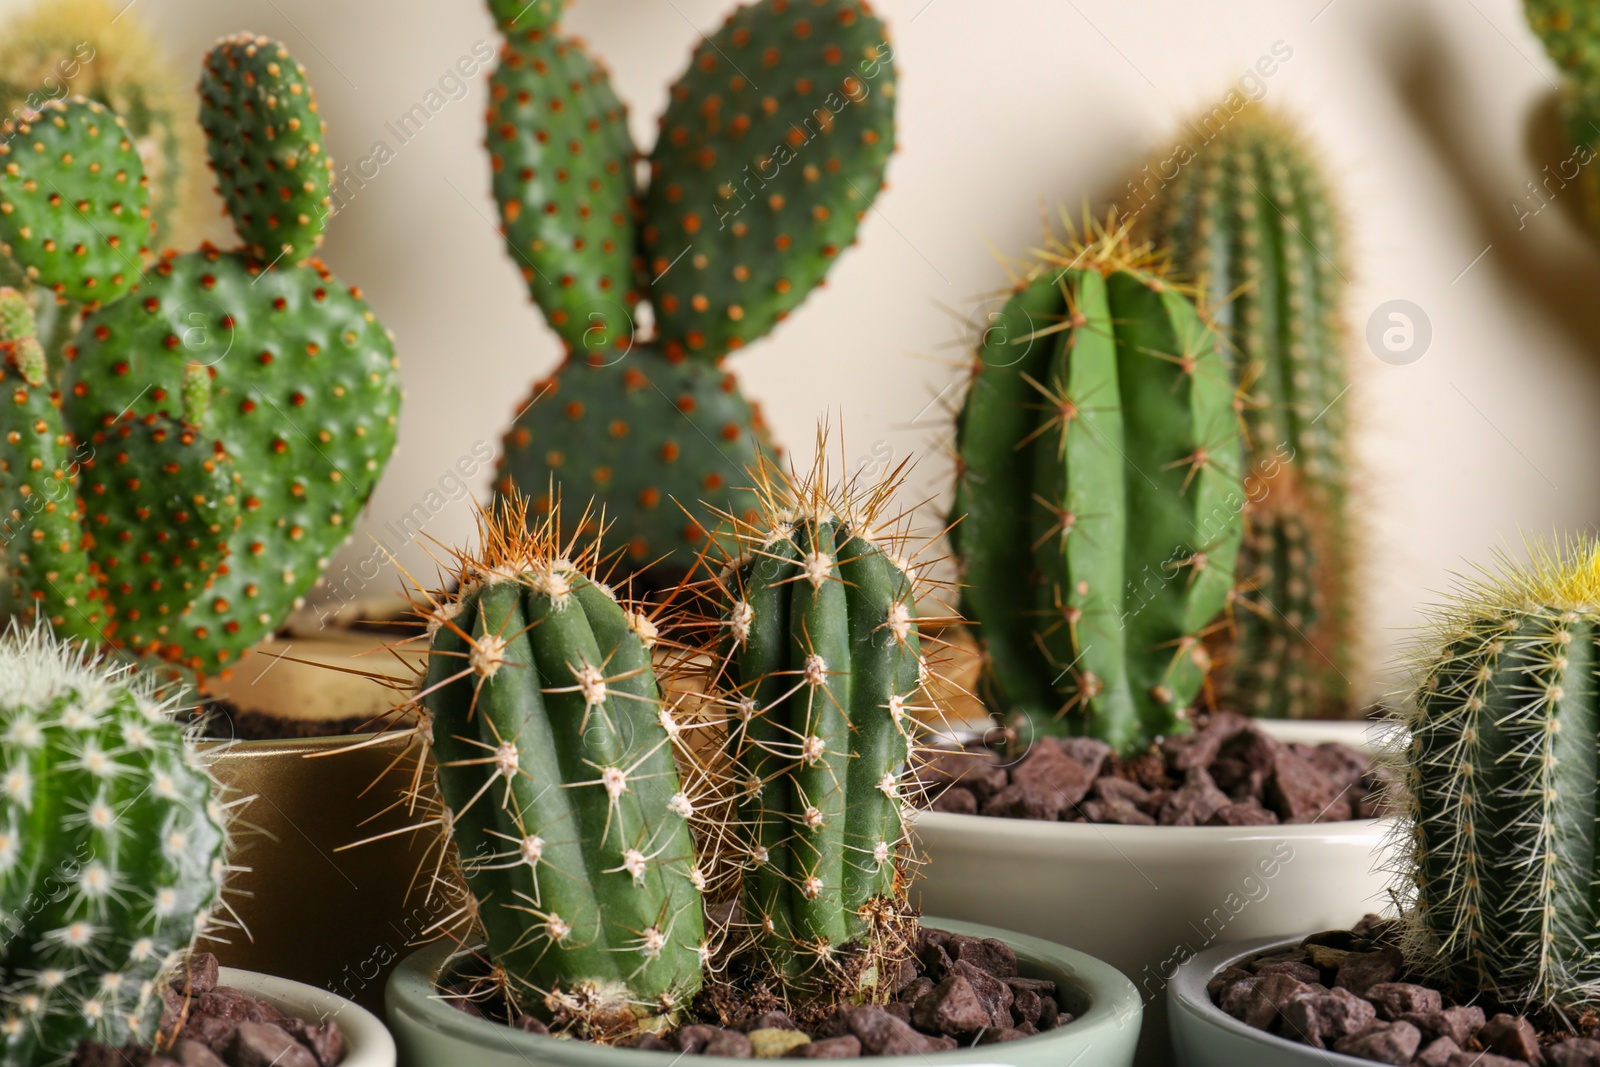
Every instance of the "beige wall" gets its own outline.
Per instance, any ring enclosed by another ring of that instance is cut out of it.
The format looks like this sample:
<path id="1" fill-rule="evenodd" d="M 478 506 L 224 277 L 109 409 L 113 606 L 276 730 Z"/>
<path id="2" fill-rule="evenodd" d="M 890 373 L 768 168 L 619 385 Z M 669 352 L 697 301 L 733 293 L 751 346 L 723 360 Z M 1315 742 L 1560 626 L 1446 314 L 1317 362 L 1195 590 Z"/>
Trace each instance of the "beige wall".
<path id="1" fill-rule="evenodd" d="M 734 364 L 784 440 L 805 457 L 819 413 L 843 422 L 852 461 L 884 449 L 930 452 L 943 418 L 919 413 L 954 377 L 963 315 L 1004 280 L 987 247 L 1018 252 L 1036 236 L 1040 203 L 1099 201 L 1143 153 L 1167 141 L 1177 119 L 1221 93 L 1279 41 L 1293 54 L 1267 82 L 1266 99 L 1291 110 L 1323 150 L 1349 216 L 1351 357 L 1359 385 L 1346 399 L 1360 426 L 1362 512 L 1370 526 L 1364 619 L 1377 665 L 1452 570 L 1523 531 L 1587 529 L 1600 511 L 1600 254 L 1573 228 L 1561 202 L 1520 225 L 1512 203 L 1557 151 L 1527 152 L 1529 117 L 1551 91 L 1550 71 L 1514 0 L 1131 2 L 1127 0 L 885 0 L 901 68 L 900 152 L 891 165 L 888 190 L 822 291 Z M 482 79 L 467 99 L 447 105 L 333 224 L 326 256 L 338 274 L 361 285 L 398 338 L 408 393 L 400 451 L 371 505 L 368 526 L 399 518 L 481 440 L 493 445 L 532 379 L 553 367 L 559 353 L 499 246 L 480 139 Z M 456 61 L 494 33 L 475 0 L 137 0 L 130 15 L 145 20 L 191 66 L 212 38 L 241 27 L 281 37 L 312 71 L 338 159 L 358 160 Z M 643 144 L 698 31 L 718 24 L 728 0 L 581 0 L 567 21 L 610 64 Z M 1359 340 L 1370 311 L 1396 297 L 1415 301 L 1432 320 L 1433 347 L 1410 367 L 1380 363 Z M 426 530 L 447 543 L 465 538 L 472 522 L 465 503 L 445 508 Z M 937 486 L 939 463 L 931 455 L 920 473 L 924 488 Z"/>

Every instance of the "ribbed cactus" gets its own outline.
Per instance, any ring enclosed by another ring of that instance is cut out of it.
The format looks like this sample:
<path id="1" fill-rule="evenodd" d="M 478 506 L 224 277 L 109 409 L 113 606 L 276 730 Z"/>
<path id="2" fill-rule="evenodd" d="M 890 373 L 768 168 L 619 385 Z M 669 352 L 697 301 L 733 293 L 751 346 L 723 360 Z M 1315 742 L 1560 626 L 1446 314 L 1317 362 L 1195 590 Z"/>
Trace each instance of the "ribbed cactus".
<path id="1" fill-rule="evenodd" d="M 1407 872 L 1413 927 L 1409 948 L 1415 964 L 1470 994 L 1482 992 L 1517 1010 L 1592 1008 L 1600 1003 L 1600 952 L 1595 933 L 1600 917 L 1594 892 L 1600 841 L 1594 809 L 1600 773 L 1600 722 L 1596 716 L 1600 645 L 1600 545 L 1588 539 L 1560 546 L 1535 544 L 1529 565 L 1506 564 L 1502 573 L 1473 581 L 1437 616 L 1435 632 L 1422 651 L 1416 690 L 1402 721 L 1412 736 L 1404 767 L 1413 829 L 1413 868 Z"/>
<path id="2" fill-rule="evenodd" d="M 1593 235 L 1600 236 L 1600 180 L 1592 163 L 1600 150 L 1600 10 L 1585 0 L 1524 0 L 1527 19 L 1564 78 L 1559 105 L 1560 115 L 1575 153 L 1559 166 L 1563 175 L 1570 166 L 1575 173 L 1582 197 L 1582 212 Z"/>
<path id="3" fill-rule="evenodd" d="M 986 658 L 986 682 L 1001 708 L 1025 717 L 1039 732 L 1089 734 L 1127 751 L 1182 728 L 1210 664 L 1204 644 L 1229 596 L 1242 530 L 1241 450 L 1233 388 L 1213 330 L 1186 294 L 1163 279 L 1146 249 L 1133 246 L 1124 228 L 1069 246 L 1051 238 L 1048 248 L 983 338 L 957 427 L 958 476 L 951 516 L 966 615 L 975 621 Z"/>
<path id="4" fill-rule="evenodd" d="M 1258 715 L 1277 717 L 1335 717 L 1348 713 L 1352 569 L 1346 434 L 1349 378 L 1345 365 L 1339 228 L 1321 172 L 1296 129 L 1259 104 L 1232 118 L 1163 189 L 1146 214 L 1154 244 L 1168 252 L 1177 271 L 1198 282 L 1214 322 L 1234 354 L 1236 380 L 1244 396 L 1247 471 L 1252 499 L 1232 614 L 1236 635 L 1221 671 L 1223 702 Z"/>
<path id="5" fill-rule="evenodd" d="M 75 94 L 99 101 L 124 119 L 149 181 L 153 247 L 191 244 L 215 206 L 206 197 L 205 167 L 199 127 L 194 119 L 194 89 L 180 78 L 173 63 L 139 23 L 139 12 L 102 0 L 37 0 L 25 13 L 9 21 L 0 32 L 0 121 L 21 117 L 22 111 Z"/>
<path id="6" fill-rule="evenodd" d="M 756 521 L 733 520 L 741 552 L 701 588 L 708 608 L 710 690 L 727 714 L 727 768 L 739 806 L 738 831 L 743 871 L 741 911 L 751 939 L 792 998 L 827 993 L 859 998 L 889 984 L 894 953 L 905 950 L 907 866 L 904 779 L 917 730 L 925 666 L 916 620 L 916 600 L 922 584 L 917 568 L 903 556 L 905 539 L 885 512 L 896 478 L 860 493 L 827 488 L 821 459 L 809 478 L 796 482 L 765 466 L 757 472 L 763 513 Z M 852 974 L 839 950 L 853 944 L 865 947 Z"/>
<path id="7" fill-rule="evenodd" d="M 14 623 L 0 638 L 0 976 L 7 994 L 0 1015 L 0 1064 L 10 1067 L 65 1063 L 81 1039 L 92 1038 L 117 1048 L 129 1040 L 150 1044 L 162 1012 L 162 979 L 210 922 L 219 902 L 227 822 L 208 775 L 194 765 L 185 747 L 184 730 L 173 718 L 180 695 L 160 690 L 148 679 L 57 642 L 43 626 L 20 630 Z"/>
<path id="8" fill-rule="evenodd" d="M 661 559 L 657 582 L 685 574 L 705 532 L 691 517 L 664 519 L 653 500 L 741 513 L 753 503 L 737 474 L 768 449 L 764 431 L 727 376 L 708 364 L 766 334 L 820 283 L 837 254 L 848 246 L 879 188 L 893 142 L 894 71 L 883 25 L 862 0 L 764 0 L 736 9 L 722 28 L 702 42 L 670 94 L 644 189 L 636 183 L 636 150 L 605 68 L 554 27 L 562 5 L 554 0 L 529 6 L 491 0 L 490 8 L 507 37 L 491 86 L 486 139 L 508 252 L 569 355 L 550 382 L 562 394 L 586 393 L 590 421 L 520 418 L 507 439 L 500 481 L 536 498 L 574 473 L 567 464 L 590 451 L 596 430 L 620 419 L 637 428 L 608 446 L 640 484 L 591 484 L 589 468 L 565 496 L 580 511 L 593 491 L 638 564 Z M 704 433 L 696 406 L 682 410 L 692 425 L 681 424 L 669 408 L 641 423 L 638 400 L 621 391 L 602 392 L 590 367 L 650 380 L 703 379 L 663 398 L 681 406 L 714 380 L 731 393 L 705 442 L 721 456 L 709 464 L 664 464 L 653 452 L 661 440 Z M 657 336 L 641 336 L 637 307 L 647 299 L 653 311 Z M 707 361 L 703 371 L 670 366 L 684 360 Z M 537 445 L 518 446 L 531 433 Z"/>
<path id="9" fill-rule="evenodd" d="M 647 617 L 622 605 L 594 575 L 597 547 L 569 557 L 555 514 L 528 524 L 525 502 L 514 502 L 483 522 L 480 551 L 461 558 L 458 592 L 425 596 L 420 606 L 431 636 L 423 700 L 432 721 L 433 751 L 448 820 L 494 965 L 510 994 L 600 1038 L 634 1029 L 643 1017 L 668 1016 L 687 1005 L 699 987 L 706 944 L 701 894 L 707 879 L 697 863 L 689 826 L 697 811 L 699 778 L 682 784 L 674 760 L 691 724 L 660 697 L 651 662 L 655 630 Z"/>
<path id="10" fill-rule="evenodd" d="M 14 601 L 39 604 L 60 633 L 162 656 L 203 674 L 222 671 L 289 613 L 351 530 L 395 444 L 400 391 L 391 339 L 360 295 L 310 258 L 326 220 L 328 171 L 320 118 L 303 70 L 277 42 L 245 33 L 219 42 L 206 59 L 200 112 L 214 165 L 246 248 L 167 255 L 147 267 L 142 255 L 150 229 L 146 179 L 124 123 L 101 104 L 79 98 L 53 102 L 0 132 L 0 242 L 36 286 L 33 304 L 83 321 L 59 358 L 47 343 L 19 356 L 15 341 L 35 328 L 13 295 L 6 373 L 12 404 L 0 406 L 2 428 L 26 440 L 40 463 L 0 465 L 0 503 L 9 524 L 5 571 Z"/>

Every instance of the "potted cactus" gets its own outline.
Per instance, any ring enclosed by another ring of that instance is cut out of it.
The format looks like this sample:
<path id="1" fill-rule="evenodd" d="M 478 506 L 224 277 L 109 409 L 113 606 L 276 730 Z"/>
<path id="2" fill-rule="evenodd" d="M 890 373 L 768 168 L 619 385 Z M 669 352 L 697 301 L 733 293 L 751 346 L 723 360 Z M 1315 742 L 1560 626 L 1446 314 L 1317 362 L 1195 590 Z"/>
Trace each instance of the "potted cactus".
<path id="1" fill-rule="evenodd" d="M 918 830 L 933 862 L 919 892 L 925 910 L 972 921 L 997 922 L 1090 950 L 1132 977 L 1151 1009 L 1140 1058 L 1154 1064 L 1163 1055 L 1162 989 L 1180 960 L 1220 938 L 1285 933 L 1339 920 L 1351 902 L 1381 893 L 1384 878 L 1369 869 L 1369 855 L 1386 831 L 1365 802 L 1377 772 L 1358 750 L 1329 744 L 1318 723 L 1264 729 L 1235 714 L 1212 714 L 1196 729 L 1191 714 L 1215 704 L 1218 648 L 1227 646 L 1228 606 L 1239 599 L 1241 546 L 1252 502 L 1269 483 L 1257 465 L 1248 467 L 1230 348 L 1201 297 L 1176 281 L 1161 253 L 1114 219 L 1103 227 L 1086 219 L 1083 238 L 1050 236 L 982 340 L 956 429 L 957 481 L 950 523 L 964 606 L 984 655 L 979 687 L 1009 743 L 941 757 L 927 772 L 935 809 L 918 814 Z"/>
<path id="2" fill-rule="evenodd" d="M 904 814 L 928 673 L 914 610 L 923 579 L 887 510 L 892 485 L 853 494 L 829 490 L 814 476 L 794 482 L 765 464 L 755 470 L 757 518 L 733 517 L 714 543 L 732 547 L 682 599 L 697 606 L 691 617 L 645 616 L 593 576 L 600 549 L 561 536 L 557 509 L 525 526 L 525 502 L 485 519 L 479 551 L 459 556 L 457 592 L 419 596 L 430 657 L 417 691 L 431 718 L 440 788 L 478 939 L 426 948 L 403 963 L 389 982 L 388 1022 L 409 1062 L 589 1062 L 620 1057 L 660 1063 L 687 1052 L 800 1057 L 876 1054 L 945 1062 L 1128 1064 L 1140 1013 L 1132 986 L 1112 969 L 1074 951 L 972 924 L 923 931 L 907 897 L 913 857 Z M 665 632 L 703 636 L 661 660 L 662 689 L 650 653 Z M 673 677 L 694 670 L 693 686 Z"/>
<path id="3" fill-rule="evenodd" d="M 0 253 L 13 263 L 24 288 L 0 291 L 0 331 L 7 391 L 0 417 L 9 445 L 0 473 L 5 598 L 18 617 L 43 619 L 64 639 L 119 649 L 192 679 L 211 696 L 244 654 L 270 635 L 315 581 L 328 556 L 347 538 L 394 446 L 400 393 L 393 343 L 365 301 L 312 257 L 322 236 L 331 170 L 322 147 L 323 124 L 303 69 L 280 44 L 247 33 L 219 42 L 206 59 L 199 93 L 207 148 L 241 245 L 149 257 L 151 185 L 127 124 L 98 101 L 76 96 L 46 101 L 0 127 Z M 368 789 L 396 761 L 421 758 L 413 739 L 396 735 L 345 761 L 300 759 L 349 744 L 330 740 L 224 745 L 213 753 L 215 772 L 240 793 L 259 796 L 250 822 L 263 831 L 242 842 L 241 912 L 257 938 L 222 947 L 226 958 L 322 983 L 387 939 L 410 940 L 388 929 L 413 860 L 402 840 L 359 865 L 327 860 L 361 818 L 385 812 L 410 780 Z M 292 877 L 295 891 L 275 891 L 272 880 Z"/>
<path id="4" fill-rule="evenodd" d="M 496 487 L 532 498 L 537 513 L 550 507 L 552 482 L 564 484 L 570 529 L 596 499 L 642 589 L 668 589 L 690 570 L 707 534 L 699 503 L 743 515 L 756 505 L 742 485 L 744 470 L 773 447 L 757 406 L 745 398 L 722 359 L 767 334 L 818 286 L 872 204 L 894 145 L 895 73 L 885 27 L 863 0 L 762 0 L 739 7 L 699 46 L 670 93 L 643 187 L 636 182 L 638 156 L 605 69 L 557 25 L 563 5 L 490 0 L 505 41 L 492 81 L 486 138 L 508 255 L 567 352 L 565 361 L 520 404 L 503 446 Z"/>
<path id="5" fill-rule="evenodd" d="M 1400 837 L 1406 860 L 1397 872 L 1398 921 L 1365 924 L 1353 933 L 1369 941 L 1359 976 L 1343 973 L 1352 957 L 1317 953 L 1308 969 L 1286 971 L 1274 982 L 1257 958 L 1269 954 L 1292 964 L 1305 944 L 1314 950 L 1337 944 L 1338 932 L 1264 944 L 1225 946 L 1187 962 L 1171 988 L 1173 1037 L 1180 1064 L 1291 1063 L 1449 1062 L 1587 1064 L 1600 1054 L 1600 1043 L 1590 1039 L 1600 961 L 1593 944 L 1593 796 L 1597 777 L 1593 721 L 1596 603 L 1600 598 L 1600 545 L 1586 537 L 1563 544 L 1534 544 L 1527 564 L 1503 561 L 1500 571 L 1466 582 L 1418 645 L 1412 693 L 1396 715 L 1411 739 L 1399 758 L 1405 821 Z M 1346 913 L 1360 912 L 1363 902 L 1351 900 Z"/>
<path id="6" fill-rule="evenodd" d="M 229 832 L 243 802 L 212 780 L 180 715 L 189 705 L 184 692 L 105 654 L 61 641 L 46 626 L 12 623 L 0 635 L 0 760 L 5 778 L 0 794 L 0 910 L 5 926 L 0 973 L 8 994 L 0 1019 L 0 1064 L 12 1067 L 64 1064 L 86 1043 L 110 1050 L 154 1047 L 196 1063 L 184 1046 L 221 1047 L 236 1064 L 235 1046 L 282 1038 L 321 1067 L 393 1067 L 393 1045 L 376 1021 L 355 1005 L 263 975 L 207 969 L 190 953 L 197 938 L 239 925 L 225 889 Z M 199 1019 L 216 1024 L 214 1008 L 223 999 L 241 1007 L 240 986 L 282 1012 L 283 1028 L 256 1014 L 203 1038 Z M 338 1061 L 317 1052 L 343 1048 Z"/>

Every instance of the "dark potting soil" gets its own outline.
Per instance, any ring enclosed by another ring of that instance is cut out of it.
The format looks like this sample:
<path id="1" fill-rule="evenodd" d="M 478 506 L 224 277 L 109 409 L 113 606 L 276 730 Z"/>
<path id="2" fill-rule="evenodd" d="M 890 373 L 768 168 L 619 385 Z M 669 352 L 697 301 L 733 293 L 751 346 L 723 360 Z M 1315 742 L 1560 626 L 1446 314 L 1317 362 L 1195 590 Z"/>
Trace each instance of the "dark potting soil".
<path id="1" fill-rule="evenodd" d="M 162 993 L 165 1006 L 159 1027 L 164 1039 L 160 1051 L 137 1045 L 115 1048 L 91 1041 L 81 1043 L 70 1062 L 70 1067 L 266 1067 L 334 1067 L 345 1059 L 344 1039 L 334 1020 L 316 1024 L 284 1014 L 273 1006 L 230 987 L 218 986 L 218 963 L 212 954 L 199 954 L 190 958 L 186 974 L 177 975 Z"/>
<path id="2" fill-rule="evenodd" d="M 1003 942 L 923 928 L 918 935 L 916 959 L 905 961 L 896 999 L 884 1005 L 846 1005 L 815 1011 L 803 1027 L 782 1010 L 757 1011 L 753 1001 L 744 1011 L 724 997 L 699 997 L 691 1014 L 695 1019 L 663 1035 L 647 1034 L 630 1043 L 640 1049 L 737 1058 L 805 1058 L 828 1059 L 917 1054 L 1018 1040 L 1069 1023 L 1074 1016 L 1061 1010 L 1055 982 L 1018 976 L 1016 954 Z M 527 1014 L 510 1021 L 483 1000 L 468 999 L 464 989 L 448 1001 L 466 1013 L 497 1020 L 528 1032 L 549 1034 L 547 1023 Z"/>
<path id="3" fill-rule="evenodd" d="M 1175 826 L 1238 826 L 1338 821 L 1382 815 L 1384 771 L 1362 753 L 1337 742 L 1314 746 L 1277 741 L 1244 716 L 1223 712 L 1208 717 L 1195 732 L 1166 738 L 1135 758 L 1118 758 L 1105 743 L 1089 738 L 1037 738 L 1025 755 L 1005 755 L 978 744 L 962 749 L 934 750 L 917 770 L 925 804 L 934 811 L 1049 821 Z"/>
<path id="4" fill-rule="evenodd" d="M 211 700 L 202 707 L 204 738 L 219 740 L 284 740 L 336 736 L 380 731 L 392 723 L 387 719 L 375 719 L 360 716 L 334 720 L 303 720 L 282 718 L 265 713 L 243 710 L 229 700 Z"/>
<path id="5" fill-rule="evenodd" d="M 1351 929 L 1312 934 L 1290 950 L 1254 956 L 1213 976 L 1207 986 L 1209 996 L 1223 1011 L 1253 1027 L 1318 1048 L 1389 1064 L 1429 1067 L 1600 1067 L 1600 1026 L 1589 1025 L 1585 1034 L 1543 1031 L 1531 1020 L 1482 1001 L 1465 1005 L 1408 972 L 1398 945 L 1400 922 L 1368 914 Z"/>

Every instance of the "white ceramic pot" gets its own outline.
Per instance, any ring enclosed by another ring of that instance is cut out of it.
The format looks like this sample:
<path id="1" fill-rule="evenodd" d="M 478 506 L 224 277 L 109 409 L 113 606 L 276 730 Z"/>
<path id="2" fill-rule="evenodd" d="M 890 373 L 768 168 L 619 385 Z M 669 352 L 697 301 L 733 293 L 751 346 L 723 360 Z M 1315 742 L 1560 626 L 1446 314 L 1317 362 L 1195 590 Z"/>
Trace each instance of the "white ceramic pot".
<path id="1" fill-rule="evenodd" d="M 237 989 L 271 1005 L 287 1015 L 318 1023 L 331 1019 L 336 1022 L 344 1038 L 346 1053 L 340 1067 L 396 1067 L 396 1046 L 386 1027 L 376 1016 L 352 1002 L 329 992 L 294 981 L 252 971 L 224 967 L 219 969 L 219 984 Z"/>
<path id="2" fill-rule="evenodd" d="M 1316 1048 L 1247 1026 L 1213 1004 L 1205 987 L 1210 978 L 1230 964 L 1256 954 L 1287 949 L 1300 943 L 1299 936 L 1286 939 L 1273 938 L 1213 948 L 1184 963 L 1169 985 L 1167 997 L 1171 1047 L 1176 1067 L 1236 1067 L 1242 1063 L 1259 1067 L 1373 1067 L 1374 1061 Z"/>
<path id="3" fill-rule="evenodd" d="M 1218 943 L 1346 926 L 1385 904 L 1384 848 L 1393 820 L 1356 820 L 1338 823 L 1241 827 L 1153 827 L 1041 822 L 922 811 L 914 822 L 926 859 L 919 900 L 924 912 L 1005 927 L 1074 947 L 1117 967 L 1134 982 L 1147 1009 L 1138 1063 L 1151 1067 L 1166 1063 L 1166 985 L 1181 962 Z M 1261 722 L 1261 726 L 1280 740 L 1312 743 L 1335 741 L 1371 749 L 1378 741 L 1363 723 Z"/>

